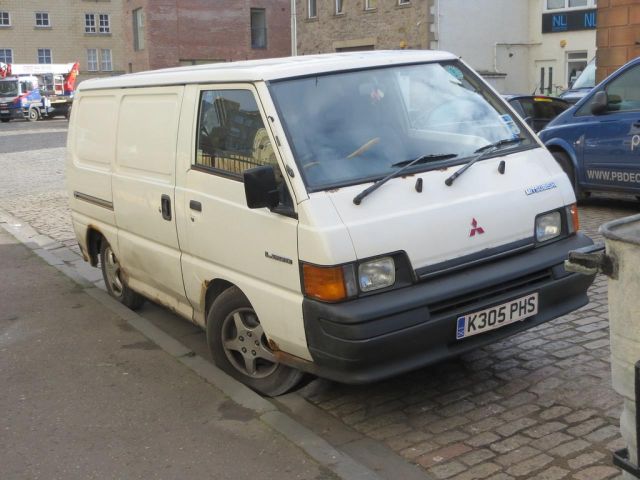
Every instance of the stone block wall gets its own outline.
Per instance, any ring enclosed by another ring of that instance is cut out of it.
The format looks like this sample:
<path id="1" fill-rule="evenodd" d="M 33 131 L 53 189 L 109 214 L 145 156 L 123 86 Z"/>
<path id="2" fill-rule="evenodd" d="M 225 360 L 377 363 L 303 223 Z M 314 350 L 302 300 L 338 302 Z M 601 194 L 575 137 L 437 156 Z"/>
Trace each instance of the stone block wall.
<path id="1" fill-rule="evenodd" d="M 398 49 L 402 48 L 429 49 L 429 26 L 433 22 L 430 12 L 431 0 L 410 0 L 402 3 L 398 0 L 378 0 L 370 2 L 375 8 L 366 8 L 366 0 L 344 0 L 343 13 L 336 14 L 336 0 L 316 0 L 317 14 L 316 18 L 309 18 L 309 0 L 296 0 L 297 24 L 297 43 L 299 55 L 312 54 L 361 49 Z"/>

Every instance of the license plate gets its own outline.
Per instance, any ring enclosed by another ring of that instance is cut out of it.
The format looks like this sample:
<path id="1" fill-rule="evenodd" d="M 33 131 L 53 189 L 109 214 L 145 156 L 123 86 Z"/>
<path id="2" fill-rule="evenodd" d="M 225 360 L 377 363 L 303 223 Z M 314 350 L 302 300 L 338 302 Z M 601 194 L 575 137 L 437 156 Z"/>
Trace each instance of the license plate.
<path id="1" fill-rule="evenodd" d="M 1 115 L 2 114 L 7 114 L 11 112 L 8 110 L 0 110 Z"/>
<path id="2" fill-rule="evenodd" d="M 458 340 L 499 328 L 508 324 L 523 320 L 532 316 L 538 313 L 538 292 L 483 310 L 458 317 L 457 322 L 456 337 Z"/>

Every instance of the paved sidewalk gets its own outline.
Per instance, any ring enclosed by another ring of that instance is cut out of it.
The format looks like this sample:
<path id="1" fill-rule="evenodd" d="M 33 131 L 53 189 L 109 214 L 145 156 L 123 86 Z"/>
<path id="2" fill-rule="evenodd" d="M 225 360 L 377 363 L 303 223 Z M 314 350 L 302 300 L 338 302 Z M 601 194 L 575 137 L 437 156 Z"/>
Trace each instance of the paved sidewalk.
<path id="1" fill-rule="evenodd" d="M 143 336 L 126 321 L 93 298 L 84 289 L 44 262 L 0 228 L 0 386 L 0 476 L 3 480 L 44 479 L 176 479 L 193 478 L 238 479 L 332 479 L 336 477 L 262 422 L 254 410 L 240 406 Z"/>

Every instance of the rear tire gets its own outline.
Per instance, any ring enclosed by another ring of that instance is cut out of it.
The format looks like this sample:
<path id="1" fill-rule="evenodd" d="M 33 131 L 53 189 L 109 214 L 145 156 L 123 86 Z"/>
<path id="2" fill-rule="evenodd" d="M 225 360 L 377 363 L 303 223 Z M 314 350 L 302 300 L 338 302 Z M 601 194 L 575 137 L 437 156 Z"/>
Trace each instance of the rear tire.
<path id="1" fill-rule="evenodd" d="M 2 123 L 6 123 L 10 121 L 10 119 L 8 118 L 4 118 L 0 119 L 0 120 Z"/>
<path id="2" fill-rule="evenodd" d="M 110 295 L 124 305 L 133 310 L 139 309 L 145 301 L 145 298 L 132 290 L 127 286 L 122 274 L 122 270 L 118 260 L 106 239 L 102 238 L 100 252 L 100 263 L 104 281 L 108 292 Z"/>
<path id="3" fill-rule="evenodd" d="M 566 153 L 562 152 L 551 152 L 553 156 L 568 177 L 572 185 L 577 200 L 583 200 L 589 196 L 578 186 L 578 181 L 575 170 L 571 161 L 569 157 Z"/>
<path id="4" fill-rule="evenodd" d="M 232 377 L 261 394 L 273 397 L 284 394 L 298 386 L 305 377 L 304 373 L 282 364 L 278 363 L 268 345 L 266 336 L 255 312 L 246 296 L 236 287 L 231 287 L 223 292 L 214 302 L 207 315 L 207 339 L 212 356 L 216 365 Z"/>

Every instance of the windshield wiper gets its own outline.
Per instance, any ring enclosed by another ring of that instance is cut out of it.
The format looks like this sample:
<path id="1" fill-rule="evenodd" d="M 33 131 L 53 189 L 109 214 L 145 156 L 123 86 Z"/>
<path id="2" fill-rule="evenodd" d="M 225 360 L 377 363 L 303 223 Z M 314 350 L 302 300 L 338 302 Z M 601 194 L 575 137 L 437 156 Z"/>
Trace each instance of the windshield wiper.
<path id="1" fill-rule="evenodd" d="M 423 162 L 428 161 L 442 160 L 451 159 L 457 157 L 457 154 L 449 153 L 451 154 L 429 154 L 420 156 L 412 160 L 408 160 L 395 163 L 390 166 L 395 167 L 401 167 L 400 169 L 377 181 L 372 185 L 364 190 L 355 197 L 353 199 L 353 203 L 358 206 L 364 198 L 371 193 L 390 180 L 398 176 L 413 165 Z"/>
<path id="2" fill-rule="evenodd" d="M 447 186 L 451 186 L 456 179 L 475 163 L 483 159 L 503 146 L 508 145 L 521 143 L 525 139 L 521 137 L 503 139 L 493 143 L 481 147 L 474 151 L 477 155 L 473 157 L 464 165 L 444 181 Z"/>

